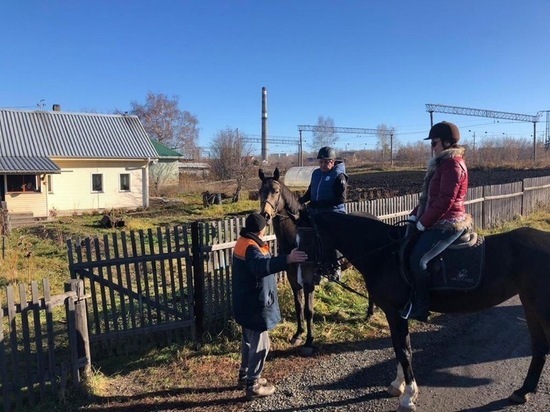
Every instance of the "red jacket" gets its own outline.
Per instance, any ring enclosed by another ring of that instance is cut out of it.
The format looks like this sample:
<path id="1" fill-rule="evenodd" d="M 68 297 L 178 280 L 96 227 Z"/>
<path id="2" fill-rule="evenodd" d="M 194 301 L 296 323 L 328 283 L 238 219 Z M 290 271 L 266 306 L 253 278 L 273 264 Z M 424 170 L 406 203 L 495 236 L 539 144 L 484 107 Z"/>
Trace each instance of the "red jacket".
<path id="1" fill-rule="evenodd" d="M 418 218 L 424 227 L 428 228 L 436 226 L 451 226 L 459 228 L 466 219 L 465 202 L 468 186 L 468 173 L 466 165 L 462 156 L 465 151 L 461 148 L 446 150 L 430 161 L 426 175 L 420 203 L 412 213 Z"/>

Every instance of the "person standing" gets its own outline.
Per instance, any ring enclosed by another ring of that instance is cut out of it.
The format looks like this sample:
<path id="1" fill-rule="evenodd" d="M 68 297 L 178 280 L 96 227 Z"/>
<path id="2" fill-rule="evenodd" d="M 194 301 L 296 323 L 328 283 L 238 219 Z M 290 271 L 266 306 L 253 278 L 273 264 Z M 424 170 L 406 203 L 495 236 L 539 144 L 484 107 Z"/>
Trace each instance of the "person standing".
<path id="1" fill-rule="evenodd" d="M 312 174 L 310 183 L 306 192 L 299 198 L 299 202 L 303 205 L 307 204 L 308 210 L 312 215 L 331 212 L 340 213 L 345 213 L 345 204 L 347 192 L 347 185 L 348 179 L 344 162 L 336 160 L 336 152 L 332 147 L 326 146 L 321 148 L 318 152 L 317 158 L 319 162 L 319 168 L 314 170 Z M 329 275 L 332 280 L 340 280 L 341 270 L 339 262 L 341 255 L 337 250 L 332 250 L 329 258 L 331 266 Z"/>
<path id="2" fill-rule="evenodd" d="M 269 251 L 269 245 L 262 240 L 266 229 L 266 219 L 258 213 L 251 213 L 246 219 L 233 251 L 232 278 L 233 312 L 235 320 L 242 328 L 241 358 L 238 380 L 238 387 L 245 390 L 246 398 L 250 400 L 271 395 L 275 392 L 275 387 L 261 376 L 270 347 L 270 340 L 268 332 L 280 322 L 281 318 L 279 306 L 275 273 L 285 270 L 290 263 L 299 263 L 307 261 L 307 253 L 294 248 L 289 254 L 272 257 Z"/>
<path id="3" fill-rule="evenodd" d="M 459 146 L 460 134 L 458 127 L 452 123 L 444 121 L 434 125 L 430 130 L 429 135 L 425 140 L 430 140 L 434 155 L 429 161 L 424 179 L 419 203 L 410 214 L 409 218 L 415 225 L 420 234 L 413 248 L 410 258 L 410 267 L 414 277 L 414 289 L 413 298 L 400 313 L 405 320 L 410 318 L 426 322 L 429 316 L 430 294 L 430 275 L 427 268 L 428 262 L 439 254 L 464 233 L 466 229 L 472 228 L 473 222 L 472 217 L 465 212 L 465 202 L 468 186 L 468 173 L 464 158 L 465 149 Z"/>

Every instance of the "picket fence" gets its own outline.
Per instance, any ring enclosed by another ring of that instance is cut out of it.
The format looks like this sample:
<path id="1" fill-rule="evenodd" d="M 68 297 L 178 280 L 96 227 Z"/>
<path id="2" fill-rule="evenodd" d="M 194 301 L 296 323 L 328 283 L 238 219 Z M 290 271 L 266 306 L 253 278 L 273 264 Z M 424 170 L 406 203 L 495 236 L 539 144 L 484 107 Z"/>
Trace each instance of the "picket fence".
<path id="1" fill-rule="evenodd" d="M 46 332 L 29 332 L 34 328 L 9 329 L 10 346 L 6 344 L 4 330 L 0 331 L 0 360 L 4 409 L 14 398 L 17 406 L 21 401 L 21 390 L 26 387 L 30 398 L 37 384 L 41 394 L 47 384 L 55 391 L 60 380 L 70 371 L 76 384 L 79 380 L 79 371 L 88 364 L 91 358 L 129 352 L 142 348 L 147 344 L 165 345 L 175 341 L 188 341 L 200 344 L 206 336 L 220 333 L 231 319 L 231 267 L 232 251 L 244 222 L 244 216 L 215 221 L 203 221 L 142 231 L 114 232 L 101 238 L 71 239 L 67 241 L 70 274 L 73 281 L 81 281 L 83 291 L 76 297 L 72 293 L 49 299 L 49 288 L 44 287 L 44 299 L 37 298 L 34 285 L 31 303 L 18 305 L 8 298 L 8 306 L 2 309 L 2 328 L 16 324 L 15 319 L 19 315 L 19 324 L 26 324 L 27 315 L 32 312 L 36 318 L 44 311 L 47 321 L 49 311 L 64 301 L 68 307 L 79 306 L 87 313 L 78 315 L 81 323 L 84 318 L 87 330 L 77 333 L 79 343 L 75 352 L 60 366 L 51 364 L 52 349 L 42 350 L 42 342 L 53 342 L 59 339 L 53 327 L 47 322 Z M 550 176 L 527 179 L 521 182 L 472 188 L 468 190 L 467 211 L 472 214 L 477 228 L 485 229 L 550 205 Z M 415 194 L 392 198 L 346 203 L 347 212 L 363 211 L 375 214 L 388 223 L 395 223 L 404 219 L 417 203 L 420 195 Z M 267 240 L 273 253 L 277 254 L 277 240 L 269 226 Z M 67 321 L 66 342 L 76 342 L 70 330 L 71 321 Z M 13 295 L 13 288 L 8 286 L 6 296 Z M 21 295 L 20 302 L 27 302 L 26 296 Z M 35 319 L 34 325 L 42 323 Z M 6 363 L 9 356 L 12 363 Z M 28 359 L 35 359 L 35 365 Z"/>

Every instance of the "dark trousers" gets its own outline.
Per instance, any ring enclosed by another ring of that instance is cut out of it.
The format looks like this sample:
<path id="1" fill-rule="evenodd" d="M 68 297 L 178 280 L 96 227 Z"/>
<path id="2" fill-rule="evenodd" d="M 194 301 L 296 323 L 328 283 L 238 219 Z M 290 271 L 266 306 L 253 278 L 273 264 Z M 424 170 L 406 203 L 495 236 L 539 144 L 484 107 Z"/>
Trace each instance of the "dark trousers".
<path id="1" fill-rule="evenodd" d="M 262 332 L 249 329 L 242 327 L 241 363 L 239 371 L 239 376 L 242 377 L 246 376 L 247 381 L 254 381 L 260 378 L 265 364 L 265 361 L 270 349 L 270 339 L 267 330 Z"/>

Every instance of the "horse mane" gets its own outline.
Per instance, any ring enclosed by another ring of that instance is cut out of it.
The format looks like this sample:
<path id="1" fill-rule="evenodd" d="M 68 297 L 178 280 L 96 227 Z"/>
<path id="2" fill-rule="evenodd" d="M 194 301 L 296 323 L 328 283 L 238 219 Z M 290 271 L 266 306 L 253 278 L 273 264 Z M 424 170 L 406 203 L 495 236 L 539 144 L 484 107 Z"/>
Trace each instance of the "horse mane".
<path id="1" fill-rule="evenodd" d="M 281 189 L 281 194 L 284 200 L 286 205 L 285 209 L 292 214 L 295 215 L 302 209 L 302 205 L 298 201 L 295 195 L 290 190 L 287 186 L 282 183 L 283 182 L 277 181 L 280 185 Z"/>

